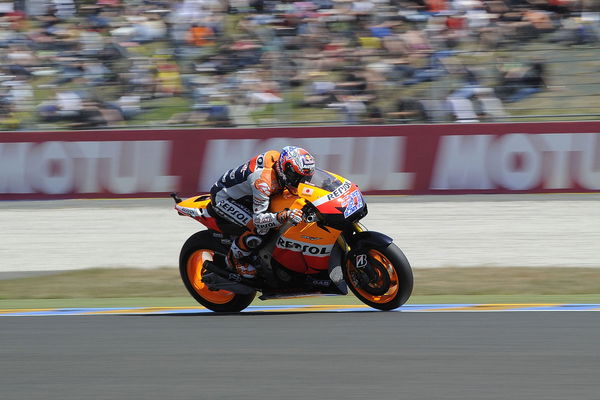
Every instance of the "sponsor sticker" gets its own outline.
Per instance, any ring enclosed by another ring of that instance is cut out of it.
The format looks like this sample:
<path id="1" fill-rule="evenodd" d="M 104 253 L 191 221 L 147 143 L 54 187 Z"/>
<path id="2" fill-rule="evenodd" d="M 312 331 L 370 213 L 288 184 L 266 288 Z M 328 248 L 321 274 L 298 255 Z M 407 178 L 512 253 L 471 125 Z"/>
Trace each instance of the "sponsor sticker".
<path id="1" fill-rule="evenodd" d="M 199 209 L 195 208 L 184 207 L 182 206 L 176 205 L 176 209 L 182 213 L 192 217 L 197 217 L 201 216 L 201 213 Z"/>
<path id="2" fill-rule="evenodd" d="M 219 214 L 226 217 L 234 222 L 242 225 L 246 225 L 252 217 L 249 212 L 242 209 L 238 207 L 234 204 L 226 200 L 222 200 L 217 204 L 215 208 Z"/>
<path id="3" fill-rule="evenodd" d="M 333 200 L 334 199 L 340 196 L 346 192 L 350 189 L 352 185 L 350 181 L 347 181 L 329 194 L 327 196 L 327 201 Z"/>
<path id="4" fill-rule="evenodd" d="M 302 235 L 300 236 L 303 238 L 309 240 L 314 241 L 322 239 L 323 238 L 310 236 Z"/>
<path id="5" fill-rule="evenodd" d="M 367 263 L 367 256 L 364 254 L 357 254 L 356 257 L 356 263 L 355 263 L 357 268 L 362 268 L 366 267 Z"/>
<path id="6" fill-rule="evenodd" d="M 309 187 L 303 187 L 301 193 L 302 195 L 311 196 L 314 194 L 314 189 L 313 189 Z"/>
<path id="7" fill-rule="evenodd" d="M 334 245 L 321 245 L 309 244 L 288 239 L 281 237 L 277 241 L 276 245 L 278 248 L 287 249 L 303 253 L 303 254 L 318 257 L 324 257 L 329 256 Z"/>

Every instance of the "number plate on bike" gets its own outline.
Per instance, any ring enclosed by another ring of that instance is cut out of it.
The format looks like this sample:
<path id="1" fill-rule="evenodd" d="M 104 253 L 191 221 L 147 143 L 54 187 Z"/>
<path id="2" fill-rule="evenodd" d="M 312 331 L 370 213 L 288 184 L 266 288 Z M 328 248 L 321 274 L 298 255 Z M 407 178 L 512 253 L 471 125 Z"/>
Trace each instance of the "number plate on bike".
<path id="1" fill-rule="evenodd" d="M 364 204 L 362 196 L 359 190 L 355 190 L 344 197 L 342 202 L 342 206 L 345 207 L 344 213 L 344 217 L 348 217 L 363 207 Z"/>

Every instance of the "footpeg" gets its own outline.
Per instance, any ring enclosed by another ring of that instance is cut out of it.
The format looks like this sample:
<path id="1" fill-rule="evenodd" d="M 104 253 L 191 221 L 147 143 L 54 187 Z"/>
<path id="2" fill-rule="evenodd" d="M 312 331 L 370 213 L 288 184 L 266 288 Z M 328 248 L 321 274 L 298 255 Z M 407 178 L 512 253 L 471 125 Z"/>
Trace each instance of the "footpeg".
<path id="1" fill-rule="evenodd" d="M 249 279 L 244 278 L 239 274 L 230 270 L 226 270 L 209 260 L 205 260 L 203 264 L 204 268 L 211 273 L 216 277 L 222 279 L 223 281 L 245 287 L 253 291 L 255 290 L 254 286 L 258 284 L 257 278 Z"/>
<path id="2" fill-rule="evenodd" d="M 256 290 L 243 284 L 232 282 L 214 273 L 208 273 L 203 275 L 202 282 L 206 284 L 210 290 L 214 291 L 221 290 L 225 290 L 230 291 L 237 294 L 245 295 L 253 293 Z"/>

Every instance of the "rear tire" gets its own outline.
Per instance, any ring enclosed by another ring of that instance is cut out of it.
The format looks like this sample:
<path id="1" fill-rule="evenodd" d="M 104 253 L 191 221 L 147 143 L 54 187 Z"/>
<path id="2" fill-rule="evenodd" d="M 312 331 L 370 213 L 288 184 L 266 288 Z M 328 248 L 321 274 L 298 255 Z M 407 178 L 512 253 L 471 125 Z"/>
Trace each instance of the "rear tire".
<path id="1" fill-rule="evenodd" d="M 215 254 L 220 254 L 224 256 L 229 249 L 214 239 L 210 231 L 205 230 L 196 233 L 189 238 L 184 244 L 180 253 L 179 264 L 181 277 L 186 288 L 193 298 L 202 305 L 211 310 L 217 312 L 240 312 L 249 306 L 254 299 L 256 292 L 246 295 L 236 294 L 232 292 L 223 290 L 212 291 L 201 281 L 202 275 L 207 272 L 202 266 L 204 260 L 212 260 Z"/>
<path id="2" fill-rule="evenodd" d="M 387 247 L 372 247 L 366 252 L 374 262 L 372 263 L 376 273 L 379 277 L 376 282 L 369 283 L 361 282 L 360 272 L 354 265 L 353 260 L 347 260 L 345 267 L 343 270 L 346 282 L 353 293 L 357 297 L 364 303 L 376 309 L 387 311 L 395 309 L 404 304 L 409 298 L 412 292 L 414 280 L 412 270 L 408 261 L 403 252 L 394 243 L 390 243 Z"/>

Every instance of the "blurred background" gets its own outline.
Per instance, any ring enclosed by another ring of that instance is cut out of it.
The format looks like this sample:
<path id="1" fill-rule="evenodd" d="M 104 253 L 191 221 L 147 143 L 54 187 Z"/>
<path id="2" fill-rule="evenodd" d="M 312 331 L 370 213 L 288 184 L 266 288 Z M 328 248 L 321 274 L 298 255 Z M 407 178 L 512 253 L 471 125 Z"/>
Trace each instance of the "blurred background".
<path id="1" fill-rule="evenodd" d="M 190 218 L 179 218 L 167 193 L 177 190 L 183 198 L 208 189 L 221 173 L 268 149 L 295 143 L 315 153 L 318 165 L 350 179 L 370 196 L 365 226 L 388 235 L 402 248 L 415 271 L 412 304 L 474 305 L 477 310 L 535 309 L 600 310 L 600 0 L 324 0 L 302 1 L 233 0 L 0 0 L 0 318 L 0 384 L 3 400 L 107 398 L 198 398 L 199 391 L 211 398 L 345 398 L 397 398 L 400 392 L 412 399 L 598 399 L 599 321 L 592 313 L 513 313 L 393 314 L 288 312 L 280 308 L 276 319 L 250 313 L 247 317 L 191 318 L 88 317 L 9 318 L 24 311 L 38 316 L 49 310 L 66 316 L 85 308 L 122 310 L 138 307 L 198 309 L 182 283 L 178 263 L 182 243 L 203 226 Z M 359 304 L 354 296 L 268 301 L 272 304 Z"/>
<path id="2" fill-rule="evenodd" d="M 597 119 L 600 112 L 600 0 L 325 0 L 303 1 L 217 0 L 20 0 L 0 2 L 0 129 L 7 130 L 193 126 L 240 127 L 315 124 L 374 124 L 573 120 Z"/>
<path id="3" fill-rule="evenodd" d="M 222 172 L 267 149 L 296 143 L 316 154 L 320 166 L 348 177 L 369 194 L 394 195 L 388 199 L 372 198 L 366 224 L 399 240 L 417 272 L 418 294 L 482 293 L 477 286 L 452 292 L 445 284 L 464 267 L 526 268 L 536 275 L 536 286 L 513 291 L 507 281 L 523 281 L 513 270 L 503 272 L 492 285 L 499 294 L 555 294 L 561 292 L 546 282 L 565 282 L 564 278 L 548 279 L 547 267 L 571 277 L 585 274 L 576 284 L 564 285 L 567 293 L 600 294 L 581 282 L 600 282 L 585 275 L 600 265 L 597 249 L 600 227 L 596 193 L 600 188 L 600 134 L 597 129 L 600 106 L 600 0 L 362 0 L 268 1 L 246 0 L 85 0 L 0 0 L 0 135 L 0 200 L 22 200 L 0 202 L 0 216 L 5 233 L 0 251 L 0 278 L 16 278 L 31 272 L 105 268 L 168 268 L 176 289 L 168 295 L 181 295 L 182 288 L 174 268 L 181 243 L 201 225 L 176 218 L 168 192 L 178 191 L 183 197 L 207 190 Z M 66 292 L 25 291 L 11 281 L 0 288 L 5 298 L 75 296 Z M 159 197 L 152 200 L 108 203 L 102 198 Z M 170 127 L 208 128 L 221 127 L 259 128 L 242 130 L 194 129 L 171 132 Z M 539 124 L 504 124 L 494 127 L 470 123 L 525 121 Z M 315 125 L 292 132 L 264 127 Z M 424 269 L 440 270 L 439 279 L 420 277 Z M 458 193 L 484 196 L 415 197 Z M 75 132 L 90 128 L 115 129 L 108 132 Z M 427 292 L 424 282 L 443 282 Z M 431 124 L 413 130 L 411 123 Z M 56 202 L 22 202 L 53 198 Z M 573 121 L 567 124 L 545 124 L 550 121 Z M 109 286 L 120 279 L 105 278 Z M 82 297 L 99 295 L 93 289 Z M 389 125 L 372 129 L 362 125 Z"/>

